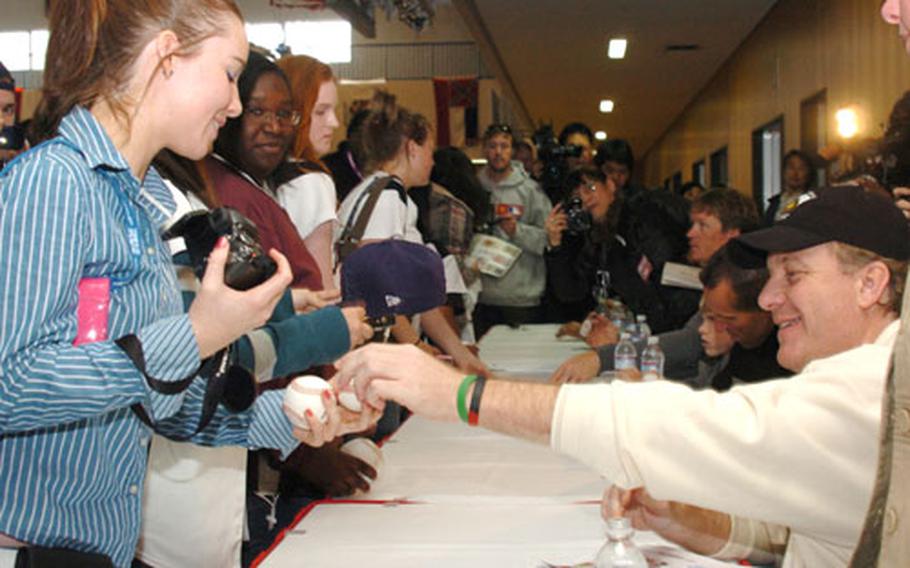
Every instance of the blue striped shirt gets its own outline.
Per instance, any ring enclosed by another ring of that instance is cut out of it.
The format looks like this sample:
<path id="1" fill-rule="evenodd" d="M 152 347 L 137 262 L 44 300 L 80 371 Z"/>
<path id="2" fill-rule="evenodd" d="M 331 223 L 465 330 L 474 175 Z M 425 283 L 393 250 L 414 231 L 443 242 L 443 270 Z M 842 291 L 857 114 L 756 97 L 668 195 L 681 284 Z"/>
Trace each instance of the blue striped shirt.
<path id="1" fill-rule="evenodd" d="M 134 333 L 142 343 L 149 374 L 163 380 L 180 380 L 199 367 L 199 352 L 188 317 L 184 313 L 171 258 L 157 231 L 174 209 L 173 199 L 154 169 L 139 182 L 96 119 L 85 108 L 76 108 L 61 122 L 59 140 L 39 146 L 9 165 L 0 178 L 0 411 L 0 532 L 25 542 L 108 554 L 117 566 L 129 566 L 139 533 L 142 487 L 151 432 L 129 408 L 142 402 L 164 436 L 193 433 L 200 417 L 205 383 L 199 378 L 180 396 L 154 394 L 126 355 L 111 340 L 75 346 L 77 286 L 83 277 L 106 277 L 112 280 L 108 337 L 114 339 Z M 221 407 L 207 429 L 193 438 L 196 443 L 243 445 L 250 448 L 271 447 L 289 453 L 297 443 L 280 407 L 282 391 L 263 394 L 248 413 L 230 414 Z"/>

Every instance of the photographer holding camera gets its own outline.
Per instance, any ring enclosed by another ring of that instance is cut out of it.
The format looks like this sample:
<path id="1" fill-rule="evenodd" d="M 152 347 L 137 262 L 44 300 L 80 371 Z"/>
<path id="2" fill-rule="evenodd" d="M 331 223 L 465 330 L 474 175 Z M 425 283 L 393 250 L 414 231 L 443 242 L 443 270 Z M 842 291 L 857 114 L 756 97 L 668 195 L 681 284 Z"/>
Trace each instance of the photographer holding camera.
<path id="1" fill-rule="evenodd" d="M 555 134 L 551 125 L 545 125 L 541 127 L 534 133 L 533 140 L 538 150 L 540 165 L 539 182 L 542 189 L 552 203 L 559 203 L 566 199 L 571 188 L 566 185 L 566 179 L 570 171 L 580 166 L 589 164 L 592 159 L 592 135 L 590 129 L 583 124 L 575 122 L 570 124 L 563 128 L 558 138 Z"/>
<path id="2" fill-rule="evenodd" d="M 653 225 L 668 226 L 672 224 L 657 199 L 658 193 L 641 208 L 642 203 L 634 203 L 637 207 L 633 213 L 640 221 L 630 224 L 630 242 L 617 233 L 622 210 L 630 205 L 621 198 L 614 182 L 601 170 L 591 165 L 571 171 L 566 181 L 570 197 L 552 209 L 546 223 L 548 248 L 545 256 L 550 287 L 557 301 L 561 304 L 563 317 L 572 320 L 583 320 L 595 304 L 592 292 L 598 272 L 609 274 L 608 288 L 633 313 L 646 315 L 653 331 L 658 332 L 679 327 L 697 307 L 697 295 L 687 290 L 660 285 L 660 276 L 665 260 L 676 260 L 667 236 L 658 230 L 644 235 L 642 228 Z"/>
<path id="3" fill-rule="evenodd" d="M 589 166 L 574 170 L 568 175 L 566 186 L 569 197 L 554 207 L 546 220 L 547 248 L 545 256 L 550 286 L 556 301 L 560 303 L 562 316 L 571 320 L 583 320 L 594 305 L 592 293 L 597 270 L 608 270 L 612 278 L 625 278 L 631 271 L 624 269 L 628 264 L 624 244 L 617 238 L 616 231 L 621 204 L 617 202 L 616 187 L 601 171 Z"/>

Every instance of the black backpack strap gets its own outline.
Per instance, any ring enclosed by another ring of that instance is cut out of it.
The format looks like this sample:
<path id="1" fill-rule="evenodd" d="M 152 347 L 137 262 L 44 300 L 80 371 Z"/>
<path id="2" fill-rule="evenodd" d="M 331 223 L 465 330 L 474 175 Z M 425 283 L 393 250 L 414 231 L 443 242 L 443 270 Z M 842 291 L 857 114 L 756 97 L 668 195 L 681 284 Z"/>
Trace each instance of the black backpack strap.
<path id="1" fill-rule="evenodd" d="M 373 211 L 381 194 L 387 187 L 390 180 L 395 179 L 390 176 L 382 176 L 376 178 L 364 191 L 359 197 L 336 245 L 336 271 L 347 256 L 357 249 L 370 220 Z M 357 209 L 362 201 L 366 200 L 362 208 Z"/>

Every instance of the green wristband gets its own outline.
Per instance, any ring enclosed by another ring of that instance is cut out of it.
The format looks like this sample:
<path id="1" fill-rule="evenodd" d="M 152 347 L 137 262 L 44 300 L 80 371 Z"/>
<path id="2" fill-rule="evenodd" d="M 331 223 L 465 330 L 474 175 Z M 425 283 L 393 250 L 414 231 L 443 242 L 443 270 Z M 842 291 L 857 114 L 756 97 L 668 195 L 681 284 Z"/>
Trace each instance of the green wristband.
<path id="1" fill-rule="evenodd" d="M 478 380 L 478 376 L 474 374 L 465 376 L 460 385 L 458 391 L 456 404 L 458 415 L 462 422 L 467 423 L 469 422 L 469 414 L 467 404 L 467 394 L 474 382 Z"/>

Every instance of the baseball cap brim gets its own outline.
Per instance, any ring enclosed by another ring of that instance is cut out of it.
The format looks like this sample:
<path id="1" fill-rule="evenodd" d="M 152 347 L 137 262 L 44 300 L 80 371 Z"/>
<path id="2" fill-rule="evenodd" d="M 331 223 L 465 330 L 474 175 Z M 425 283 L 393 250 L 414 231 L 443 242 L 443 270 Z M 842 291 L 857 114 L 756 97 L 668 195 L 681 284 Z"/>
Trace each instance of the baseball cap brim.
<path id="1" fill-rule="evenodd" d="M 833 241 L 830 237 L 822 236 L 800 228 L 778 224 L 771 227 L 740 235 L 736 240 L 740 243 L 750 248 L 767 253 L 794 252 Z"/>

